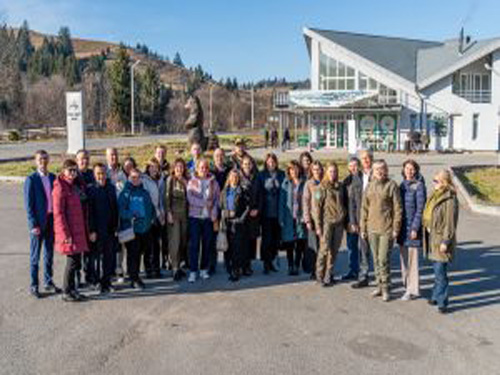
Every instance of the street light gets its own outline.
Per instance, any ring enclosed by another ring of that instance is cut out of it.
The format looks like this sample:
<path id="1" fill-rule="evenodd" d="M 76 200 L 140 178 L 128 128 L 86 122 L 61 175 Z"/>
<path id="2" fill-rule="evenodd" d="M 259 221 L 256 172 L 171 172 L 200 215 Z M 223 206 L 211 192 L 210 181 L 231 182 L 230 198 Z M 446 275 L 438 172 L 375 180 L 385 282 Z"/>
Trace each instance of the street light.
<path id="1" fill-rule="evenodd" d="M 132 64 L 130 68 L 131 70 L 131 134 L 134 135 L 135 133 L 135 95 L 134 74 L 134 69 L 141 61 L 142 60 L 138 60 L 133 64 Z"/>

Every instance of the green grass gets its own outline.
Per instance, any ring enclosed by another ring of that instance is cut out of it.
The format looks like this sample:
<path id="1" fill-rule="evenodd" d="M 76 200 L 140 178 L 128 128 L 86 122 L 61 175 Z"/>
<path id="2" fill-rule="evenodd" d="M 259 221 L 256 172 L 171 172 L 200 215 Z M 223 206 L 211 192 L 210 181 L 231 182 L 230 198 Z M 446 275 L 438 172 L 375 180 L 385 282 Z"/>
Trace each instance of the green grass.
<path id="1" fill-rule="evenodd" d="M 119 148 L 120 160 L 130 156 L 134 158 L 142 170 L 150 158 L 154 155 L 155 146 L 162 144 L 167 147 L 167 159 L 171 162 L 178 157 L 183 157 L 187 160 L 189 156 L 186 142 L 182 141 L 171 140 L 164 142 L 159 142 L 141 146 Z M 36 169 L 32 160 L 28 161 L 0 163 L 0 176 L 26 176 L 32 173 Z M 219 137 L 220 145 L 229 153 L 232 149 L 235 140 L 242 136 L 233 135 L 224 135 Z M 243 136 L 249 148 L 263 147 L 263 137 L 258 135 Z M 58 173 L 64 157 L 60 155 L 52 155 L 49 169 L 51 172 Z M 91 163 L 101 162 L 105 162 L 105 156 L 104 151 L 91 151 Z M 345 160 L 336 160 L 341 178 L 347 175 L 347 166 Z M 285 169 L 288 162 L 291 158 L 286 154 L 280 160 L 280 168 Z M 263 165 L 263 159 L 257 158 L 257 163 L 260 169 Z M 324 165 L 331 159 L 320 159 Z M 211 158 L 211 152 L 207 152 L 206 156 Z"/>
<path id="2" fill-rule="evenodd" d="M 500 168 L 490 167 L 486 168 L 476 168 L 469 170 L 464 173 L 464 177 L 466 178 L 471 191 L 474 196 L 483 201 L 491 204 L 500 205 Z"/>

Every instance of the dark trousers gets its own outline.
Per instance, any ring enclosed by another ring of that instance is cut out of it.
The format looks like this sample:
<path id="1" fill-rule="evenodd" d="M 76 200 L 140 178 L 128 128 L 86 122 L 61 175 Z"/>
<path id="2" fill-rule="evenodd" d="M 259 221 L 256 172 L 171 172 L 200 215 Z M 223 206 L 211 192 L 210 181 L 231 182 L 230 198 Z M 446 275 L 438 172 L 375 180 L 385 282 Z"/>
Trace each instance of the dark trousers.
<path id="1" fill-rule="evenodd" d="M 447 307 L 448 303 L 449 289 L 449 281 L 447 273 L 448 266 L 448 262 L 433 262 L 433 266 L 435 279 L 432 296 L 432 300 L 436 301 L 439 307 Z"/>
<path id="2" fill-rule="evenodd" d="M 288 267 L 291 268 L 293 267 L 297 269 L 299 268 L 303 260 L 304 255 L 307 244 L 307 239 L 298 239 L 296 240 L 285 244 L 287 255 Z"/>
<path id="3" fill-rule="evenodd" d="M 371 252 L 369 243 L 367 239 L 360 238 L 359 246 L 360 252 L 359 250 L 360 259 L 359 266 L 358 281 L 368 281 L 369 277 L 370 262 Z"/>
<path id="4" fill-rule="evenodd" d="M 306 247 L 304 255 L 303 264 L 303 268 L 304 272 L 309 273 L 315 275 L 315 269 L 317 258 L 317 254 L 319 250 L 319 238 L 314 230 L 308 230 L 308 235 Z"/>
<path id="5" fill-rule="evenodd" d="M 161 232 L 160 236 L 161 240 L 161 268 L 165 269 L 167 268 L 167 264 L 169 261 L 169 252 L 168 233 L 167 224 L 161 226 L 160 232 Z"/>
<path id="6" fill-rule="evenodd" d="M 76 274 L 81 268 L 81 262 L 82 256 L 79 252 L 78 254 L 66 255 L 66 264 L 64 272 L 63 285 L 63 290 L 66 295 L 72 292 L 76 291 L 76 284 L 75 282 L 76 278 Z"/>
<path id="7" fill-rule="evenodd" d="M 248 257 L 248 244 L 246 238 L 245 228 L 245 224 L 237 224 L 229 222 L 227 230 L 228 242 L 229 245 L 228 250 L 225 255 L 227 260 L 227 269 L 229 273 L 234 273 L 239 272 L 247 265 Z"/>
<path id="8" fill-rule="evenodd" d="M 111 278 L 114 272 L 115 246 L 116 240 L 114 236 L 107 236 L 102 238 L 98 238 L 95 244 L 92 253 L 92 264 L 91 264 L 93 276 L 102 286 L 107 287 L 111 285 Z"/>
<path id="9" fill-rule="evenodd" d="M 162 227 L 159 222 L 155 222 L 152 226 L 150 232 L 150 238 L 151 244 L 145 249 L 144 258 L 146 274 L 149 275 L 160 272 L 160 259 L 161 245 Z"/>
<path id="10" fill-rule="evenodd" d="M 193 218 L 189 217 L 189 264 L 191 272 L 197 272 L 199 268 L 202 270 L 208 270 L 210 258 L 213 234 L 213 223 L 211 219 L 203 219 Z M 200 260 L 200 242 L 201 244 L 201 263 Z"/>
<path id="11" fill-rule="evenodd" d="M 151 245 L 150 240 L 150 231 L 142 234 L 136 233 L 135 235 L 135 239 L 126 243 L 127 257 L 127 272 L 129 276 L 131 281 L 138 281 L 141 261 L 141 256 L 147 253 L 148 249 Z"/>
<path id="12" fill-rule="evenodd" d="M 38 276 L 39 272 L 39 265 L 42 245 L 44 249 L 44 284 L 48 285 L 52 283 L 53 273 L 54 231 L 53 233 L 53 219 L 51 214 L 47 220 L 47 224 L 45 229 L 37 236 L 33 234 L 30 234 L 30 266 L 31 288 L 37 288 L 39 284 Z"/>
<path id="13" fill-rule="evenodd" d="M 218 252 L 216 247 L 218 232 L 214 231 L 212 237 L 210 253 L 209 269 L 211 273 L 215 273 L 216 271 L 218 259 Z"/>
<path id="14" fill-rule="evenodd" d="M 347 232 L 346 237 L 348 257 L 348 274 L 357 277 L 359 273 L 359 233 L 351 233 Z"/>
<path id="15" fill-rule="evenodd" d="M 279 222 L 277 218 L 262 218 L 262 232 L 261 255 L 261 260 L 265 263 L 271 263 L 276 257 L 278 253 L 280 242 L 280 227 Z"/>

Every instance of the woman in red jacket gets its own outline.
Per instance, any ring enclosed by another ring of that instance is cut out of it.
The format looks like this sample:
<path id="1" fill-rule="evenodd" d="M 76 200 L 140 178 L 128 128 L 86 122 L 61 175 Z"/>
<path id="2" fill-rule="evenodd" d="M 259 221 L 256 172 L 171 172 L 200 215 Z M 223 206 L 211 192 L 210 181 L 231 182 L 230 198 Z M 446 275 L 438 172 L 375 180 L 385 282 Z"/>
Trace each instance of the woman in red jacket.
<path id="1" fill-rule="evenodd" d="M 63 299 L 68 302 L 85 300 L 84 296 L 78 293 L 75 284 L 76 273 L 81 266 L 81 254 L 89 251 L 87 239 L 87 230 L 84 212 L 82 205 L 82 200 L 85 200 L 85 187 L 79 184 L 77 178 L 77 164 L 72 160 L 65 160 L 63 164 L 63 169 L 61 173 L 54 182 L 53 197 L 54 224 L 55 240 L 55 250 L 67 257 L 66 267 L 64 273 L 64 283 L 63 287 L 64 291 Z"/>

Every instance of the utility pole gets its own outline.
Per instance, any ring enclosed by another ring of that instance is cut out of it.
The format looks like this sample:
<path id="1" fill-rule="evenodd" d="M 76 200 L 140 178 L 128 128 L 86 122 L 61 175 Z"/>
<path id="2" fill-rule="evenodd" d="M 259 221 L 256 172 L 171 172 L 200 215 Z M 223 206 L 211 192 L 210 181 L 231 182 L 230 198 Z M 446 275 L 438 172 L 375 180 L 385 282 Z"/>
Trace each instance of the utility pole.
<path id="1" fill-rule="evenodd" d="M 135 133 L 135 94 L 134 73 L 134 69 L 141 61 L 142 60 L 138 60 L 133 64 L 132 64 L 130 68 L 131 70 L 131 134 L 134 135 Z"/>
<path id="2" fill-rule="evenodd" d="M 254 94 L 254 87 L 252 83 L 251 94 L 251 128 L 253 131 L 255 124 L 255 111 Z"/>

